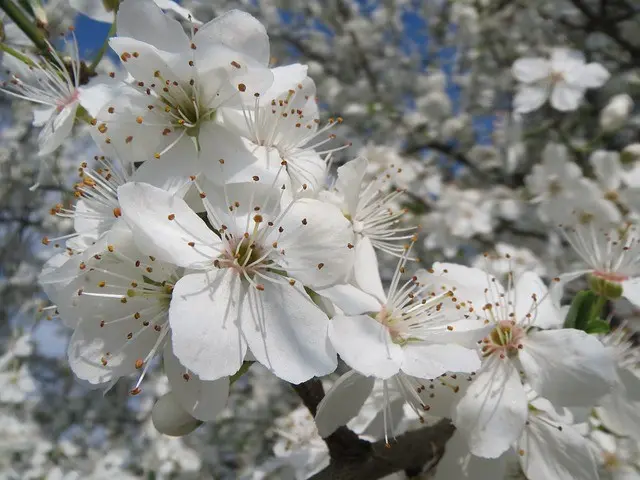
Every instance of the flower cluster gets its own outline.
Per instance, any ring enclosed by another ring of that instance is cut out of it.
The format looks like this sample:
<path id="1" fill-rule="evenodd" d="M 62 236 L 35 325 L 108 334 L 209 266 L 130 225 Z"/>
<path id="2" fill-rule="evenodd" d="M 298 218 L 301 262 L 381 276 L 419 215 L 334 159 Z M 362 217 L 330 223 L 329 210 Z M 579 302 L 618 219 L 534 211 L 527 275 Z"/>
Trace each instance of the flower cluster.
<path id="1" fill-rule="evenodd" d="M 297 63 L 275 66 L 270 38 L 263 23 L 247 12 L 233 10 L 201 23 L 181 4 L 166 0 L 70 1 L 71 7 L 113 26 L 109 44 L 121 66 L 102 73 L 82 61 L 73 28 L 62 36 L 66 56 L 47 40 L 37 55 L 4 47 L 5 93 L 41 105 L 32 114 L 41 158 L 50 157 L 68 142 L 75 125 L 88 131 L 99 153 L 79 166 L 72 196 L 53 205 L 51 216 L 71 228 L 70 234 L 44 236 L 42 244 L 56 249 L 37 279 L 52 304 L 39 310 L 72 330 L 66 354 L 73 374 L 85 385 L 104 391 L 123 386 L 136 401 L 151 403 L 147 423 L 168 436 L 183 436 L 228 411 L 230 396 L 257 368 L 295 386 L 324 376 L 329 389 L 312 416 L 299 410 L 277 421 L 276 461 L 267 462 L 253 477 L 283 472 L 302 478 L 325 468 L 334 458 L 329 438 L 345 424 L 363 438 L 381 441 L 392 450 L 396 436 L 437 419 L 448 419 L 456 428 L 435 471 L 436 478 L 504 478 L 511 467 L 531 480 L 604 478 L 605 473 L 638 474 L 633 456 L 639 441 L 639 348 L 625 325 L 612 329 L 610 305 L 623 298 L 640 307 L 638 236 L 638 143 L 618 148 L 619 136 L 634 111 L 634 99 L 624 92 L 609 96 L 594 124 L 568 139 L 570 112 L 592 106 L 589 90 L 603 90 L 613 74 L 590 56 L 561 46 L 543 50 L 550 56 L 509 59 L 513 113 L 491 125 L 492 146 L 476 138 L 475 120 L 465 112 L 493 100 L 449 99 L 449 74 L 425 73 L 416 84 L 415 110 L 398 121 L 407 141 L 383 146 L 368 140 L 355 155 L 343 135 L 368 127 L 336 117 L 325 118 L 316 94 L 326 94 L 331 106 L 341 101 L 318 65 Z M 38 389 L 22 359 L 30 354 L 13 352 L 0 357 L 1 402 L 19 404 L 37 397 Z M 491 22 L 465 2 L 456 2 L 452 11 L 466 44 Z M 523 132 L 543 111 L 553 118 L 545 127 L 558 132 L 538 143 L 537 132 Z M 366 106 L 372 116 L 383 112 L 396 122 L 393 95 Z M 361 104 L 343 105 L 347 120 L 363 118 Z M 50 165 L 43 164 L 32 191 L 46 183 Z M 364 43 L 356 20 L 349 30 L 354 44 Z M 566 296 L 583 276 L 590 290 Z M 543 244 L 517 244 L 517 236 L 531 237 Z M 409 162 L 408 156 L 418 151 L 425 162 Z M 536 162 L 524 161 L 532 149 L 537 151 Z M 485 79 L 468 79 L 481 90 Z M 356 56 L 366 65 L 366 48 Z M 375 65 L 364 68 L 372 78 Z"/>

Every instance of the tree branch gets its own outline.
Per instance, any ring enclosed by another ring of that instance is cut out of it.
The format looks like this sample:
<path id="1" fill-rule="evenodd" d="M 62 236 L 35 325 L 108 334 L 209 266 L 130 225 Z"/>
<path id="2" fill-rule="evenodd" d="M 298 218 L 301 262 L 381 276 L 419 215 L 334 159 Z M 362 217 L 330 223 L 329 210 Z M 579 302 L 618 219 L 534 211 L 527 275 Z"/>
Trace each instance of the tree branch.
<path id="1" fill-rule="evenodd" d="M 330 465 L 313 476 L 311 480 L 374 480 L 399 471 L 421 472 L 426 464 L 435 464 L 443 454 L 445 445 L 454 432 L 454 428 L 448 420 L 443 420 L 435 425 L 408 432 L 399 436 L 388 446 L 384 439 L 373 444 L 364 440 L 345 426 L 339 428 L 331 435 L 324 439 L 329 449 L 331 460 Z M 325 394 L 321 381 L 315 378 L 301 384 L 292 386 L 314 417 L 318 406 Z"/>
<path id="2" fill-rule="evenodd" d="M 339 463 L 332 461 L 328 467 L 313 476 L 310 480 L 374 480 L 399 471 L 422 472 L 426 464 L 435 465 L 444 452 L 445 444 L 451 437 L 455 429 L 448 420 L 443 420 L 435 425 L 408 432 L 400 436 L 388 447 L 383 439 L 371 445 L 371 453 L 364 461 Z"/>

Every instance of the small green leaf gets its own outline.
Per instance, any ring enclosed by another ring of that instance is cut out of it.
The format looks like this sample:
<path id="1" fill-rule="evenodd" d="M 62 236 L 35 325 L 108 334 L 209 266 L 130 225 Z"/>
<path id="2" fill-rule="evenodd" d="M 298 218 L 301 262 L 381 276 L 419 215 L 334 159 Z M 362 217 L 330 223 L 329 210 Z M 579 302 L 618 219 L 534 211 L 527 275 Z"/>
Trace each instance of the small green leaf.
<path id="1" fill-rule="evenodd" d="M 609 333 L 610 329 L 609 323 L 603 320 L 599 319 L 592 319 L 589 323 L 585 329 L 586 333 L 593 334 L 605 334 Z"/>
<path id="2" fill-rule="evenodd" d="M 577 293 L 573 300 L 573 301 L 564 323 L 564 328 L 573 328 L 583 330 L 585 330 L 589 322 L 593 306 L 598 301 L 599 297 L 593 292 L 589 290 L 584 290 Z"/>

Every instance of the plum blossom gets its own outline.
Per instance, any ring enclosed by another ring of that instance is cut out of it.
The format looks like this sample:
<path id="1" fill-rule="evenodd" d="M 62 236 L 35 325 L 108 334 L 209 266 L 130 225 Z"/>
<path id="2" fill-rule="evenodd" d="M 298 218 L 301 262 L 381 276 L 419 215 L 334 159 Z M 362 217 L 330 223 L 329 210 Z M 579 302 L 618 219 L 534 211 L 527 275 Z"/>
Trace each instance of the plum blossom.
<path id="1" fill-rule="evenodd" d="M 586 90 L 590 88 L 598 88 L 604 85 L 610 77 L 609 72 L 599 63 L 586 63 L 582 52 L 565 48 L 553 48 L 550 58 L 519 58 L 513 65 L 512 71 L 514 76 L 520 83 L 517 94 L 514 99 L 514 110 L 519 113 L 528 113 L 538 109 L 550 96 L 550 102 L 553 107 L 561 112 L 575 110 L 579 107 Z"/>
<path id="2" fill-rule="evenodd" d="M 279 191 L 265 188 L 261 196 L 258 184 L 237 184 L 231 189 L 204 191 L 195 176 L 193 182 L 198 189 L 210 222 L 219 236 L 180 198 L 148 184 L 129 183 L 119 188 L 119 198 L 124 218 L 133 229 L 136 244 L 157 259 L 191 270 L 174 285 L 169 313 L 174 353 L 183 365 L 204 380 L 214 380 L 238 371 L 249 348 L 254 357 L 281 378 L 296 383 L 333 371 L 336 366 L 336 353 L 327 341 L 328 317 L 311 299 L 302 287 L 319 288 L 331 286 L 345 276 L 352 263 L 352 235 L 348 222 L 337 208 L 314 199 L 299 199 L 281 208 Z"/>
<path id="3" fill-rule="evenodd" d="M 615 375 L 612 358 L 598 340 L 582 331 L 571 329 L 539 330 L 556 326 L 561 322 L 558 311 L 549 297 L 547 288 L 536 274 L 527 272 L 514 281 L 513 274 L 509 275 L 507 289 L 496 279 L 479 270 L 451 264 L 434 264 L 434 271 L 461 284 L 485 281 L 484 299 L 468 300 L 476 314 L 484 318 L 492 329 L 481 343 L 482 365 L 464 397 L 458 402 L 452 417 L 453 423 L 466 438 L 471 452 L 478 457 L 498 458 L 521 436 L 527 417 L 527 398 L 520 371 L 536 393 L 561 406 L 589 406 L 610 391 Z"/>
<path id="4" fill-rule="evenodd" d="M 110 46 L 121 58 L 124 66 L 135 80 L 129 87 L 123 87 L 122 95 L 105 105 L 97 116 L 96 128 L 91 131 L 95 140 L 109 155 L 125 157 L 130 161 L 145 161 L 138 174 L 146 181 L 169 187 L 183 185 L 194 171 L 202 171 L 201 163 L 207 165 L 208 155 L 198 163 L 198 152 L 209 150 L 210 145 L 222 144 L 237 157 L 243 151 L 250 161 L 254 160 L 239 138 L 229 134 L 220 124 L 217 112 L 220 107 L 232 104 L 254 103 L 255 96 L 265 92 L 273 83 L 273 75 L 269 69 L 269 39 L 263 26 L 248 13 L 233 10 L 186 34 L 179 22 L 165 15 L 152 0 L 125 0 L 118 9 L 117 36 L 110 39 Z M 208 145 L 201 145 L 204 138 Z"/>
<path id="5" fill-rule="evenodd" d="M 566 480 L 580 479 L 595 480 L 599 479 L 596 461 L 588 441 L 573 424 L 571 415 L 566 411 L 558 411 L 545 399 L 539 397 L 531 400 L 528 406 L 525 425 L 520 435 L 509 449 L 496 458 L 483 458 L 470 453 L 464 434 L 457 431 L 448 443 L 443 457 L 436 469 L 435 480 L 456 479 L 481 480 L 489 478 L 505 478 L 509 464 L 516 461 L 528 480 L 545 480 L 549 479 Z"/>
<path id="6" fill-rule="evenodd" d="M 80 106 L 91 115 L 96 115 L 103 104 L 116 94 L 113 88 L 108 88 L 109 78 L 101 76 L 93 77 L 86 86 L 81 83 L 82 67 L 78 45 L 73 31 L 71 31 L 70 48 L 70 57 L 68 61 L 59 55 L 51 44 L 47 43 L 49 55 L 38 58 L 25 54 L 5 55 L 2 60 L 3 67 L 7 72 L 8 80 L 4 81 L 0 90 L 12 96 L 32 102 L 41 106 L 33 111 L 33 126 L 42 127 L 38 138 L 40 156 L 51 155 L 70 135 Z"/>
<path id="7" fill-rule="evenodd" d="M 582 222 L 578 222 L 574 225 L 565 227 L 562 231 L 566 240 L 580 258 L 585 266 L 581 269 L 564 273 L 559 276 L 560 281 L 553 287 L 557 294 L 565 284 L 584 275 L 588 275 L 591 286 L 597 293 L 604 294 L 613 298 L 624 297 L 636 306 L 640 306 L 640 261 L 638 255 L 638 232 L 636 226 L 628 224 L 616 226 L 612 226 L 608 223 L 603 225 L 594 218 L 587 218 Z"/>
<path id="8" fill-rule="evenodd" d="M 371 182 L 365 180 L 368 163 L 367 158 L 359 157 L 338 168 L 336 181 L 333 190 L 322 192 L 321 198 L 339 206 L 345 216 L 351 223 L 354 235 L 355 259 L 352 281 L 368 293 L 378 296 L 383 295 L 381 287 L 376 281 L 378 267 L 376 250 L 401 257 L 405 251 L 404 242 L 413 237 L 415 228 L 403 226 L 400 222 L 405 210 L 397 207 L 396 201 L 405 191 L 391 188 L 390 173 L 382 174 Z"/>
<path id="9" fill-rule="evenodd" d="M 473 319 L 467 319 L 464 293 L 452 286 L 448 289 L 441 290 L 440 278 L 425 271 L 418 272 L 404 283 L 401 279 L 405 268 L 409 247 L 398 263 L 387 294 L 377 297 L 361 292 L 351 285 L 337 286 L 325 292 L 344 313 L 333 316 L 329 326 L 329 338 L 340 356 L 349 366 L 363 375 L 386 380 L 401 372 L 421 379 L 433 379 L 449 371 L 471 373 L 481 365 L 474 344 L 486 335 L 483 322 Z M 370 279 L 370 284 L 377 281 L 378 285 L 369 290 L 384 292 L 379 277 Z"/>

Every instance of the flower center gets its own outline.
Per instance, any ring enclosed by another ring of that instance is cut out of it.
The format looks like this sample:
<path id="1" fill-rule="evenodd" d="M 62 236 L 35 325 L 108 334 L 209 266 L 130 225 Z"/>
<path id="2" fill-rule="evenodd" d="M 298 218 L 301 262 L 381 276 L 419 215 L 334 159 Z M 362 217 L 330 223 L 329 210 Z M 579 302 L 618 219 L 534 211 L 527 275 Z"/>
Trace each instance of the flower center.
<path id="1" fill-rule="evenodd" d="M 379 312 L 374 317 L 378 322 L 386 327 L 390 335 L 393 342 L 401 345 L 407 342 L 406 336 L 403 334 L 405 333 L 401 327 L 401 323 L 399 322 L 391 316 L 391 312 L 387 310 L 386 306 L 383 306 Z"/>
<path id="2" fill-rule="evenodd" d="M 625 281 L 629 279 L 629 277 L 625 275 L 617 273 L 609 272 L 597 271 L 593 271 L 592 274 L 594 276 L 610 282 L 620 283 Z"/>
<path id="3" fill-rule="evenodd" d="M 563 72 L 553 71 L 554 72 L 551 72 L 549 79 L 550 77 L 551 82 L 556 83 L 560 83 L 558 82 L 564 81 L 564 76 Z"/>
<path id="4" fill-rule="evenodd" d="M 265 259 L 265 250 L 254 242 L 252 238 L 244 237 L 238 242 L 231 241 L 225 251 L 219 258 L 214 261 L 214 265 L 219 268 L 230 268 L 236 271 L 245 278 L 252 279 L 259 270 L 263 270 L 273 262 Z"/>
<path id="5" fill-rule="evenodd" d="M 78 101 L 79 97 L 79 93 L 76 88 L 68 97 L 59 99 L 56 103 L 56 110 L 58 113 L 68 106 Z"/>
<path id="6" fill-rule="evenodd" d="M 483 341 L 482 353 L 486 357 L 496 353 L 500 355 L 500 358 L 513 357 L 517 355 L 519 349 L 523 349 L 522 341 L 527 333 L 513 321 L 500 321 L 498 324 Z"/>

